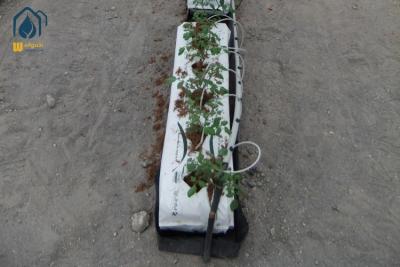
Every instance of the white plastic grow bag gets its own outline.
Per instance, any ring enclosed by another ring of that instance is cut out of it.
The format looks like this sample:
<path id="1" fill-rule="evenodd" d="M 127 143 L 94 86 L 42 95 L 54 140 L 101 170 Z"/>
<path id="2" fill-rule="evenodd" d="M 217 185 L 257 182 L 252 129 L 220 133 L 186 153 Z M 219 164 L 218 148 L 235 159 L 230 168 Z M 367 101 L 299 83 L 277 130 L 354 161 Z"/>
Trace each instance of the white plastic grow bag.
<path id="1" fill-rule="evenodd" d="M 211 5 L 215 5 L 214 6 L 216 9 L 219 5 L 220 0 L 210 0 L 207 5 L 202 5 L 196 4 L 195 5 L 194 0 L 187 0 L 187 8 L 190 9 L 196 9 L 207 10 L 211 10 L 213 9 Z M 223 2 L 227 5 L 231 4 L 231 0 L 226 0 Z M 217 8 L 220 10 L 222 10 L 222 8 Z M 204 1 L 205 4 L 208 1 Z"/>
<path id="2" fill-rule="evenodd" d="M 174 230 L 190 232 L 205 232 L 207 227 L 210 204 L 208 197 L 207 188 L 203 188 L 196 194 L 189 198 L 186 194 L 190 188 L 183 179 L 187 175 L 186 164 L 188 159 L 196 157 L 196 153 L 190 151 L 190 140 L 186 139 L 183 131 L 186 129 L 187 117 L 179 117 L 177 111 L 175 111 L 175 102 L 179 97 L 179 92 L 176 81 L 171 87 L 170 100 L 164 145 L 161 163 L 159 183 L 159 226 L 161 230 Z M 233 213 L 230 208 L 230 204 L 232 200 L 224 195 L 221 198 L 219 205 L 214 229 L 214 233 L 223 233 L 234 227 L 234 218 Z M 183 24 L 178 27 L 177 34 L 174 68 L 174 76 L 178 69 L 187 72 L 186 80 L 193 76 L 191 64 L 194 64 L 186 59 L 185 54 L 179 55 L 179 49 L 187 44 L 183 37 L 184 31 Z M 218 149 L 228 141 L 229 135 L 223 133 L 221 138 L 215 137 L 211 140 L 207 137 L 203 145 L 203 152 L 207 151 L 217 153 Z M 225 24 L 219 23 L 213 30 L 220 38 L 220 46 L 228 46 L 230 31 Z M 229 69 L 228 53 L 221 53 L 219 56 L 211 57 L 206 61 L 213 62 L 217 61 Z M 229 97 L 223 97 L 223 107 L 221 107 L 223 114 L 225 120 L 229 122 Z M 223 71 L 223 84 L 222 85 L 229 90 L 229 75 L 228 71 Z M 230 167 L 232 167 L 232 159 L 230 159 Z"/>

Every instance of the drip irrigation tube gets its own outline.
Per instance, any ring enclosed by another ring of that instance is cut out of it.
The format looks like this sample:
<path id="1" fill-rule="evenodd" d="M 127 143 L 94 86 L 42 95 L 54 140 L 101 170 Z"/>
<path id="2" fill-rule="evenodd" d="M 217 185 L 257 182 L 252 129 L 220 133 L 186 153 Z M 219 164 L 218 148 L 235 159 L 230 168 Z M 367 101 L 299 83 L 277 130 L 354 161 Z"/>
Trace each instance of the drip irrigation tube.
<path id="1" fill-rule="evenodd" d="M 242 24 L 235 19 L 227 15 L 221 14 L 217 14 L 219 15 L 214 15 L 208 18 L 208 20 L 209 20 L 215 17 L 225 17 L 215 22 L 218 23 L 226 21 L 232 21 L 234 24 L 234 26 L 239 26 L 241 35 L 241 41 L 239 47 L 241 48 L 244 42 L 245 36 L 244 28 Z"/>
<path id="2" fill-rule="evenodd" d="M 230 147 L 232 150 L 237 147 L 241 145 L 248 144 L 252 145 L 256 147 L 258 151 L 258 155 L 257 158 L 252 164 L 245 168 L 238 170 L 234 171 L 230 170 L 225 171 L 226 173 L 230 173 L 235 174 L 242 173 L 251 169 L 259 162 L 261 155 L 261 149 L 259 145 L 254 142 L 250 141 L 244 141 L 238 143 L 233 146 Z"/>
<path id="3" fill-rule="evenodd" d="M 241 70 L 242 73 L 241 78 L 242 76 L 242 81 L 243 81 L 245 74 L 245 62 L 242 56 L 239 52 L 233 52 L 234 54 L 238 56 L 240 64 L 238 64 L 237 69 Z"/>

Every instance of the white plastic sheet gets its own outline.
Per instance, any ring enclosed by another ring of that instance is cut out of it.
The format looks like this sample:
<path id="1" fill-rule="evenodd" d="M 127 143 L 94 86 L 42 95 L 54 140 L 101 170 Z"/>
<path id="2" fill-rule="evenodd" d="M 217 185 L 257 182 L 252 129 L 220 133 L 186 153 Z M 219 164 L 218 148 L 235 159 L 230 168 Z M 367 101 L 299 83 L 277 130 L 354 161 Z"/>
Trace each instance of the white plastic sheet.
<path id="1" fill-rule="evenodd" d="M 159 225 L 162 230 L 175 230 L 191 232 L 205 232 L 207 227 L 210 204 L 206 187 L 190 198 L 186 195 L 190 187 L 185 182 L 183 178 L 188 174 L 185 166 L 188 159 L 196 157 L 196 152 L 190 152 L 190 141 L 187 139 L 187 149 L 185 153 L 184 143 L 182 131 L 186 129 L 187 117 L 178 117 L 177 111 L 174 111 L 175 106 L 175 102 L 179 97 L 179 92 L 176 82 L 171 87 L 170 101 L 162 159 L 161 164 L 159 186 Z M 223 195 L 220 201 L 215 222 L 214 233 L 223 233 L 234 227 L 234 222 L 233 213 L 230 208 L 231 199 Z M 186 79 L 193 77 L 191 66 L 194 62 L 188 62 L 184 54 L 178 56 L 179 48 L 185 46 L 186 42 L 183 38 L 184 30 L 183 24 L 178 27 L 176 45 L 174 68 L 174 75 L 178 69 L 188 72 Z M 223 133 L 221 138 L 213 137 L 212 143 L 207 136 L 203 145 L 203 151 L 210 151 L 211 145 L 216 153 L 220 147 L 226 143 L 229 137 L 227 134 Z M 228 46 L 230 35 L 230 31 L 226 25 L 221 23 L 212 30 L 220 36 L 220 46 Z M 228 54 L 222 53 L 221 55 L 207 59 L 208 62 L 219 62 L 229 69 Z M 229 97 L 223 97 L 223 107 L 222 107 L 224 119 L 229 122 Z M 228 71 L 223 71 L 223 86 L 229 90 L 229 75 Z M 232 168 L 232 159 L 230 164 Z"/>
<path id="2" fill-rule="evenodd" d="M 187 5 L 188 9 L 197 9 L 210 10 L 213 8 L 209 5 L 196 5 L 194 2 L 194 0 L 187 0 Z M 218 7 L 220 1 L 218 0 L 210 0 L 209 4 L 210 3 L 214 5 L 214 7 Z M 224 2 L 225 4 L 229 4 L 232 2 L 229 0 L 225 0 Z M 219 8 L 220 10 L 222 9 L 220 8 Z"/>

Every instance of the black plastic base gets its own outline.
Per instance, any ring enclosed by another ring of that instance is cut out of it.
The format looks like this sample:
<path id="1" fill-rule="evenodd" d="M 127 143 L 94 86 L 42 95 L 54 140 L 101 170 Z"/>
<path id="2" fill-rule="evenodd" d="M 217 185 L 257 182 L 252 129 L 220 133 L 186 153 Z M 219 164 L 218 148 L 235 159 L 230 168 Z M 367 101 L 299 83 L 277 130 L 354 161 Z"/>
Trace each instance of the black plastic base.
<path id="1" fill-rule="evenodd" d="M 159 213 L 159 175 L 157 175 L 156 184 L 156 199 L 155 218 L 156 228 L 159 235 L 158 238 L 158 248 L 162 251 L 198 255 L 203 255 L 205 234 L 195 233 L 189 233 L 177 231 L 167 231 L 159 229 L 158 211 Z M 248 232 L 248 223 L 240 207 L 234 212 L 234 229 L 230 230 L 225 234 L 217 234 L 213 236 L 211 255 L 213 257 L 225 258 L 236 257 L 239 252 L 241 243 L 244 239 Z"/>

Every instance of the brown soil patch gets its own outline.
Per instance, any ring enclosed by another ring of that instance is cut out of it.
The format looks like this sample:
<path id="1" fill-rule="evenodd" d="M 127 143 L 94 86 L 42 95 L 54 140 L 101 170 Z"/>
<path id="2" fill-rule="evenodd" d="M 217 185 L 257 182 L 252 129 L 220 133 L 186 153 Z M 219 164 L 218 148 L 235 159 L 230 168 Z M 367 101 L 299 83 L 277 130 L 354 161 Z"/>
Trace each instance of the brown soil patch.
<path id="1" fill-rule="evenodd" d="M 163 75 L 158 78 L 157 78 L 155 82 L 156 86 L 159 86 L 164 84 L 168 77 L 168 75 L 164 73 Z"/>
<path id="2" fill-rule="evenodd" d="M 160 55 L 162 56 L 160 57 L 162 61 L 166 62 L 170 59 L 171 55 L 169 54 L 162 54 L 164 55 Z"/>
<path id="3" fill-rule="evenodd" d="M 148 166 L 146 169 L 146 181 L 141 182 L 135 189 L 135 192 L 141 192 L 149 188 L 154 184 L 154 180 L 160 167 L 161 155 L 163 147 L 165 132 L 162 127 L 164 121 L 163 118 L 167 104 L 166 98 L 158 91 L 151 96 L 156 100 L 156 105 L 153 114 L 154 119 L 153 124 L 153 128 L 156 132 L 156 141 L 151 147 L 149 152 L 140 156 L 141 160 L 145 160 L 148 162 Z"/>
<path id="4" fill-rule="evenodd" d="M 148 63 L 150 64 L 154 64 L 156 61 L 155 57 L 151 57 Z"/>
<path id="5" fill-rule="evenodd" d="M 190 97 L 194 102 L 195 100 L 196 105 L 200 105 L 201 98 L 203 91 L 199 89 L 191 93 Z M 203 97 L 202 104 L 202 108 L 204 108 L 205 104 L 211 99 L 215 96 L 213 94 L 206 91 L 205 90 Z"/>
<path id="6" fill-rule="evenodd" d="M 200 142 L 201 141 L 202 131 L 201 127 L 196 128 L 198 129 L 194 129 L 196 130 L 187 129 L 186 136 L 191 142 L 191 149 L 192 151 L 196 151 L 196 147 Z M 198 151 L 199 149 L 200 151 L 201 147 L 197 149 Z M 204 138 L 205 140 L 205 135 Z"/>
<path id="7" fill-rule="evenodd" d="M 174 110 L 177 110 L 178 112 L 178 117 L 183 117 L 187 115 L 188 114 L 188 110 L 186 105 L 183 99 L 179 99 L 175 101 L 175 105 Z"/>
<path id="8" fill-rule="evenodd" d="M 206 68 L 209 65 L 207 64 L 206 64 L 202 61 L 198 61 L 193 64 L 192 65 L 193 70 L 199 72 L 203 72 Z"/>
<path id="9" fill-rule="evenodd" d="M 181 90 L 179 93 L 179 97 L 182 98 L 184 98 L 186 94 L 184 90 Z"/>

